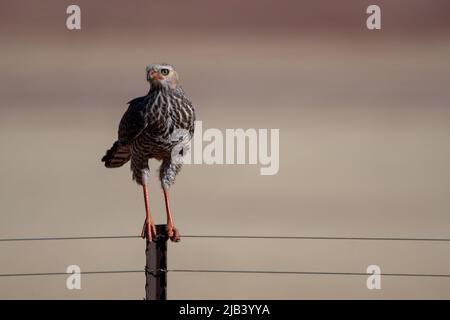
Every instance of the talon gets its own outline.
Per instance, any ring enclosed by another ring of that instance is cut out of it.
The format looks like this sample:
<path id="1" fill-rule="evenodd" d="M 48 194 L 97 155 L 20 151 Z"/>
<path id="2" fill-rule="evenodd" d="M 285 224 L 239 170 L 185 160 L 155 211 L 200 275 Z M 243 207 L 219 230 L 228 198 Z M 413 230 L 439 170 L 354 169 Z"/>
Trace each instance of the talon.
<path id="1" fill-rule="evenodd" d="M 173 227 L 168 227 L 168 236 L 172 242 L 179 242 L 181 239 L 180 234 L 177 228 Z"/>
<path id="2" fill-rule="evenodd" d="M 153 223 L 150 225 L 151 229 L 152 237 L 153 235 L 156 239 L 157 234 L 156 229 L 156 225 Z"/>
<path id="3" fill-rule="evenodd" d="M 141 237 L 144 239 L 148 238 L 148 241 L 152 241 L 153 238 L 157 239 L 156 238 L 156 227 L 154 223 L 148 223 L 147 220 L 144 223 L 143 228 L 141 233 Z"/>
<path id="4" fill-rule="evenodd" d="M 141 233 L 141 238 L 144 239 L 146 238 L 146 226 L 147 224 L 145 220 Z"/>

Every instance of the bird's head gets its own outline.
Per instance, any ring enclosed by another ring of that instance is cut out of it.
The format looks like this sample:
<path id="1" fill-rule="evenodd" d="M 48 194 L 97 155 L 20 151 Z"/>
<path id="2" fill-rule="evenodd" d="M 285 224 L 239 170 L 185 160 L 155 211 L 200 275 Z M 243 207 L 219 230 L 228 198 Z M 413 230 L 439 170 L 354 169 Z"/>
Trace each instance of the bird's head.
<path id="1" fill-rule="evenodd" d="M 146 72 L 147 80 L 150 84 L 150 87 L 164 87 L 168 88 L 175 89 L 179 86 L 178 75 L 172 66 L 168 64 L 163 63 L 161 64 L 151 64 L 146 67 Z"/>

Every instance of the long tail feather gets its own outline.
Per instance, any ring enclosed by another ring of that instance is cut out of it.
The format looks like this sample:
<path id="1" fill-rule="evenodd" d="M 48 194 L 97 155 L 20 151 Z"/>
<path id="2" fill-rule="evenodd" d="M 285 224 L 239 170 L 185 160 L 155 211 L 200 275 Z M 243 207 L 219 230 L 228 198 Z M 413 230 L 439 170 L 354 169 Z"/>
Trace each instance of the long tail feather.
<path id="1" fill-rule="evenodd" d="M 128 145 L 121 145 L 119 141 L 116 141 L 111 148 L 106 153 L 101 160 L 101 161 L 105 163 L 105 167 L 110 168 L 115 168 L 123 166 L 126 163 L 130 160 L 131 152 L 130 154 L 130 149 Z"/>

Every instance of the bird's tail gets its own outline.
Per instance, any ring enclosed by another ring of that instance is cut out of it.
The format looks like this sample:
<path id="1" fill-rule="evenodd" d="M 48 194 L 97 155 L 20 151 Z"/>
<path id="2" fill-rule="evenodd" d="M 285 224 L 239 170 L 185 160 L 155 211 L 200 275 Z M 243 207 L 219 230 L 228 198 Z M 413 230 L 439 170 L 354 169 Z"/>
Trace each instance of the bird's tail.
<path id="1" fill-rule="evenodd" d="M 130 151 L 130 147 L 127 145 L 123 145 L 118 141 L 116 141 L 111 148 L 106 153 L 101 160 L 101 161 L 105 163 L 105 167 L 110 168 L 115 168 L 123 166 L 124 164 L 130 160 L 131 153 Z"/>

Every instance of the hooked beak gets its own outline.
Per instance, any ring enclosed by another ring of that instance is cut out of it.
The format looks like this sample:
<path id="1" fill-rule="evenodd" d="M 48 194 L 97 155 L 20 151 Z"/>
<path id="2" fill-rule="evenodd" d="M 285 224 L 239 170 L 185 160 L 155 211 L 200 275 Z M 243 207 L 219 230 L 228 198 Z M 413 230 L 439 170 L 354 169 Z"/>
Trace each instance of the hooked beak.
<path id="1" fill-rule="evenodd" d="M 158 73 L 160 72 L 158 72 L 153 69 L 151 69 L 148 73 L 148 80 L 161 80 L 164 78 Z"/>

